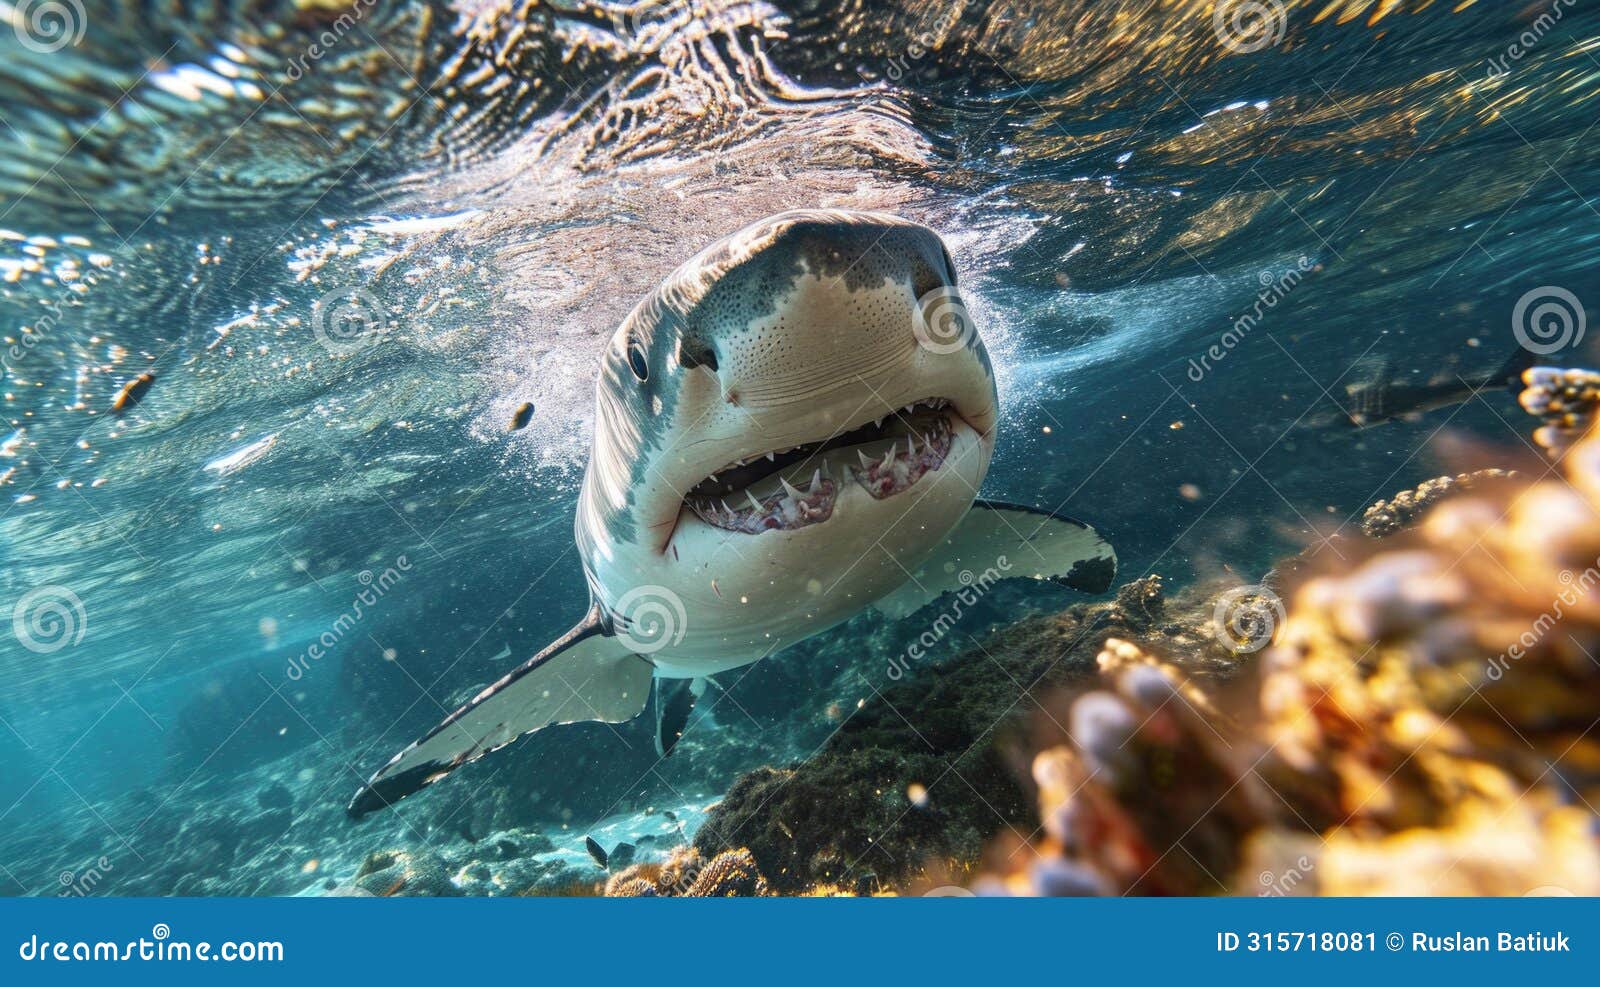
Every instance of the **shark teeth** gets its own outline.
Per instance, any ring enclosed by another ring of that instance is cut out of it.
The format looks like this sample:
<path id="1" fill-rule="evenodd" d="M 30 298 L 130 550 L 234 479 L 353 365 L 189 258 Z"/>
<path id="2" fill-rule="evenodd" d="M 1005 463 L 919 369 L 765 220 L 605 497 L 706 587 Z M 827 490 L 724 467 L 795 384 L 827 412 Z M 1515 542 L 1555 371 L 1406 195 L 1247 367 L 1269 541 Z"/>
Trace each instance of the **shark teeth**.
<path id="1" fill-rule="evenodd" d="M 873 496 L 880 500 L 911 487 L 923 474 L 941 467 L 950 450 L 952 421 L 947 398 L 923 399 L 811 443 L 772 449 L 742 457 L 696 484 L 683 503 L 705 523 L 724 530 L 755 534 L 763 531 L 796 529 L 828 519 L 832 513 L 840 490 L 831 465 L 841 468 Z M 849 446 L 855 446 L 857 466 L 847 464 Z M 771 491 L 758 497 L 755 489 Z"/>
<path id="2" fill-rule="evenodd" d="M 748 488 L 744 492 L 750 506 L 734 509 L 724 500 L 710 497 L 692 496 L 685 503 L 704 522 L 715 527 L 734 532 L 754 534 L 770 530 L 792 530 L 825 521 L 831 516 L 836 499 L 838 485 L 819 468 L 813 471 L 809 489 L 803 493 L 786 479 L 781 479 L 782 492 L 758 499 Z"/>
<path id="3" fill-rule="evenodd" d="M 886 414 L 879 415 L 869 422 L 864 422 L 854 428 L 864 428 L 868 424 L 881 431 L 887 422 L 899 422 L 916 432 L 911 420 L 916 416 L 930 412 L 940 412 L 952 407 L 951 402 L 944 398 L 929 398 L 912 402 Z M 715 481 L 725 473 L 763 462 L 774 462 L 777 458 L 801 451 L 813 446 L 818 446 L 837 436 L 831 436 L 818 442 L 777 448 L 755 453 L 735 460 L 709 475 L 708 480 Z M 841 434 L 855 429 L 843 429 Z"/>
<path id="4" fill-rule="evenodd" d="M 920 431 L 905 437 L 905 449 L 901 452 L 898 440 L 890 444 L 881 461 L 874 462 L 858 449 L 859 468 L 851 467 L 850 471 L 857 482 L 873 497 L 880 500 L 901 492 L 916 483 L 926 473 L 940 468 L 949 454 L 951 437 L 948 421 L 942 420 L 933 425 L 926 434 Z"/>

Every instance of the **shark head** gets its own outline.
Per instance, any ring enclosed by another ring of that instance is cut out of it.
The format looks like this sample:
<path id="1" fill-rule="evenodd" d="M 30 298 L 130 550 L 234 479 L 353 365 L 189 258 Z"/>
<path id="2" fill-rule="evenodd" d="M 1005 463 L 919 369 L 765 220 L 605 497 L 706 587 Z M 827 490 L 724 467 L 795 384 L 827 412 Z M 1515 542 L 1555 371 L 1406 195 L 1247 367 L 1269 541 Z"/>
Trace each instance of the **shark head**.
<path id="1" fill-rule="evenodd" d="M 663 554 L 675 538 L 701 526 L 751 539 L 830 523 L 847 509 L 891 516 L 906 510 L 895 499 L 941 469 L 957 442 L 973 445 L 986 466 L 997 420 L 995 382 L 987 354 L 956 289 L 954 265 L 938 236 L 924 227 L 887 215 L 836 211 L 795 211 L 774 216 L 714 243 L 669 276 L 619 327 L 606 351 L 598 385 L 595 435 L 583 506 L 587 526 L 612 541 Z"/>

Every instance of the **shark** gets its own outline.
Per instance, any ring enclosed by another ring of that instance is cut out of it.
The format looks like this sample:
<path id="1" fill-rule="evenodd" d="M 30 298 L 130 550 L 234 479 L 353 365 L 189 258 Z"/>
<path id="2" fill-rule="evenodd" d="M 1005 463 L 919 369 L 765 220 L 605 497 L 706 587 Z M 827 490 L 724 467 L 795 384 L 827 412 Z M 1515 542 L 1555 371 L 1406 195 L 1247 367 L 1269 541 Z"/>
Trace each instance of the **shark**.
<path id="1" fill-rule="evenodd" d="M 657 752 L 669 755 L 709 677 L 771 656 L 864 612 L 896 620 L 974 582 L 975 571 L 1006 579 L 1048 580 L 1087 594 L 1104 593 L 1116 579 L 1117 559 L 1111 543 L 1089 524 L 1047 508 L 980 497 L 1002 423 L 994 366 L 957 285 L 957 268 L 938 233 L 885 213 L 800 209 L 771 216 L 712 243 L 665 278 L 624 319 L 603 351 L 597 380 L 592 445 L 578 499 L 574 535 L 591 604 L 567 632 L 466 703 L 372 774 L 347 805 L 353 817 L 383 809 L 532 731 L 586 720 L 619 723 L 655 708 Z"/>
<path id="2" fill-rule="evenodd" d="M 1363 359 L 1354 372 L 1357 379 L 1345 385 L 1342 398 L 1329 396 L 1318 409 L 1306 416 L 1302 427 L 1337 430 L 1368 429 L 1398 421 L 1415 422 L 1434 411 L 1471 401 L 1483 392 L 1504 392 L 1514 397 L 1522 390 L 1521 373 L 1536 363 L 1536 354 L 1520 346 L 1497 368 L 1491 371 L 1462 371 L 1450 364 L 1420 379 L 1408 380 L 1384 358 Z"/>

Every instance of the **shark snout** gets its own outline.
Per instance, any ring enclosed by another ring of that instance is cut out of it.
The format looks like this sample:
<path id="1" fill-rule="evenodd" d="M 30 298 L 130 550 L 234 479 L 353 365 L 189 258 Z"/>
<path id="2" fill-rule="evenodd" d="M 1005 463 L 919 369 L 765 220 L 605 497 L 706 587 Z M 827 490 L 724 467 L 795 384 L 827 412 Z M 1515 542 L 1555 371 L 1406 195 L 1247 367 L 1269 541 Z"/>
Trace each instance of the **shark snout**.
<path id="1" fill-rule="evenodd" d="M 906 380 L 918 354 L 916 344 L 908 331 L 905 338 L 862 338 L 850 347 L 823 340 L 814 340 L 789 347 L 798 358 L 805 349 L 804 359 L 760 358 L 740 362 L 717 375 L 723 402 L 750 412 L 814 406 L 820 402 L 848 399 L 839 392 L 860 392 L 854 400 L 866 404 L 873 393 L 896 389 L 895 382 Z"/>

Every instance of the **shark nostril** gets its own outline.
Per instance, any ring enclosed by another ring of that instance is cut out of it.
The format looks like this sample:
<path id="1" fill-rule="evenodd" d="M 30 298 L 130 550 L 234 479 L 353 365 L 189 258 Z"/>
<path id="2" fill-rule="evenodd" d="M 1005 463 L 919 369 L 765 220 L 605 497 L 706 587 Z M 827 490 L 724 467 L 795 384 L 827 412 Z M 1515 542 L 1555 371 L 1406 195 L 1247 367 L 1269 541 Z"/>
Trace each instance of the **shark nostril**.
<path id="1" fill-rule="evenodd" d="M 714 349 L 703 341 L 693 336 L 685 336 L 679 343 L 678 362 L 684 369 L 703 367 L 715 373 L 719 370 L 718 360 Z"/>

